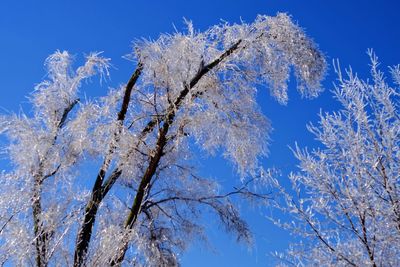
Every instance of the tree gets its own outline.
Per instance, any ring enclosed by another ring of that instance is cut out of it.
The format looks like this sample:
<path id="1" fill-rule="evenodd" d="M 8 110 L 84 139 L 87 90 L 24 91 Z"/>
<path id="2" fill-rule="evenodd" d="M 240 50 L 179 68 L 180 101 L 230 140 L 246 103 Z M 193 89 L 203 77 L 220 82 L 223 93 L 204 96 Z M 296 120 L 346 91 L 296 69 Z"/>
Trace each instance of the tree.
<path id="1" fill-rule="evenodd" d="M 239 240 L 250 241 L 251 235 L 245 222 L 240 216 L 231 199 L 235 195 L 250 199 L 265 200 L 269 195 L 252 190 L 259 173 L 258 159 L 267 154 L 267 142 L 270 125 L 255 101 L 257 85 L 268 84 L 274 97 L 284 104 L 287 100 L 287 80 L 293 66 L 301 94 L 308 97 L 316 96 L 320 91 L 319 83 L 325 71 L 325 60 L 315 45 L 287 15 L 279 13 L 276 17 L 258 16 L 254 23 L 226 24 L 217 25 L 204 32 L 196 32 L 189 21 L 187 32 L 161 36 L 155 41 L 144 40 L 135 43 L 132 58 L 137 66 L 127 84 L 111 91 L 100 99 L 81 101 L 79 89 L 83 81 L 96 74 L 108 75 L 109 60 L 96 53 L 89 55 L 85 64 L 73 72 L 70 55 L 66 52 L 56 52 L 47 59 L 48 79 L 37 86 L 30 98 L 33 110 L 32 115 L 10 115 L 1 117 L 1 132 L 7 135 L 10 141 L 6 148 L 12 169 L 1 174 L 0 220 L 1 224 L 1 262 L 9 261 L 17 265 L 45 266 L 52 264 L 82 266 L 120 265 L 124 263 L 164 266 L 178 265 L 177 252 L 184 250 L 191 238 L 201 235 L 204 229 L 197 220 L 204 208 L 216 213 L 228 232 L 233 232 Z M 195 143 L 201 151 L 213 154 L 222 152 L 224 157 L 234 163 L 243 183 L 232 192 L 220 193 L 216 181 L 198 176 L 196 169 Z M 94 181 L 87 178 L 95 162 L 100 162 Z M 93 184 L 91 191 L 86 189 L 88 183 Z"/>
<path id="2" fill-rule="evenodd" d="M 293 223 L 278 223 L 295 234 L 302 236 L 302 243 L 294 244 L 288 254 L 283 259 L 300 266 L 400 266 L 400 129 L 399 104 L 400 66 L 390 68 L 394 81 L 394 86 L 388 85 L 383 73 L 378 69 L 378 59 L 370 50 L 372 80 L 362 81 L 351 70 L 347 72 L 348 78 L 343 77 L 338 64 L 336 69 L 339 77 L 339 82 L 333 93 L 343 107 L 339 112 L 321 114 L 318 126 L 309 125 L 309 129 L 324 148 L 309 151 L 297 148 L 293 151 L 300 162 L 300 172 L 290 176 L 295 194 L 291 194 L 281 188 L 283 195 L 283 202 L 276 202 L 277 207 L 293 215 Z"/>

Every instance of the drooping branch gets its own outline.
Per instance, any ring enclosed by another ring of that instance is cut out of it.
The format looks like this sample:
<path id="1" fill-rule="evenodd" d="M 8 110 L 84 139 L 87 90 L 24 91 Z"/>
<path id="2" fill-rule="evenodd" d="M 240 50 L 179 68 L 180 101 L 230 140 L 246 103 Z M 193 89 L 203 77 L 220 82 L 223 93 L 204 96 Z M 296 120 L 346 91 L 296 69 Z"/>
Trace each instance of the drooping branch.
<path id="1" fill-rule="evenodd" d="M 247 188 L 247 184 L 239 188 L 234 188 L 234 190 L 222 195 L 211 195 L 199 197 L 179 196 L 173 196 L 165 198 L 155 201 L 147 200 L 143 205 L 147 209 L 148 209 L 154 206 L 159 205 L 166 202 L 175 201 L 197 202 L 200 203 L 207 204 L 208 201 L 212 201 L 222 199 L 227 199 L 232 196 L 237 195 L 241 195 L 245 197 L 249 197 L 266 200 L 270 198 L 270 194 L 261 194 L 249 191 Z"/>

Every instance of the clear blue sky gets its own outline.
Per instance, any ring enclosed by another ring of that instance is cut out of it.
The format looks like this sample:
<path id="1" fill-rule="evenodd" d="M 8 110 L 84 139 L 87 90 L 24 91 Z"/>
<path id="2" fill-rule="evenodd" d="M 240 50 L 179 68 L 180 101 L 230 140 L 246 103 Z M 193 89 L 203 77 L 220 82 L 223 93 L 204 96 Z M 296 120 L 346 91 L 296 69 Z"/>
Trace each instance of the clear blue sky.
<path id="1" fill-rule="evenodd" d="M 104 51 L 105 56 L 110 57 L 115 68 L 111 72 L 111 81 L 99 88 L 91 88 L 86 93 L 91 96 L 104 94 L 108 86 L 114 86 L 127 80 L 134 66 L 120 57 L 130 52 L 131 41 L 141 37 L 156 38 L 160 32 L 173 32 L 173 23 L 180 29 L 183 17 L 193 20 L 195 27 L 199 29 L 205 29 L 223 19 L 232 22 L 243 20 L 251 22 L 257 14 L 275 15 L 277 11 L 288 12 L 319 45 L 326 55 L 330 64 L 334 58 L 339 58 L 343 67 L 350 65 L 363 77 L 368 76 L 368 58 L 365 53 L 368 48 L 374 48 L 382 63 L 382 68 L 395 64 L 400 63 L 400 44 L 399 1 L 377 0 L 228 0 L 204 0 L 200 1 L 178 0 L 162 0 L 142 1 L 126 0 L 112 1 L 100 0 L 36 1 L 0 0 L 0 109 L 18 111 L 21 102 L 27 102 L 25 97 L 44 76 L 43 60 L 51 53 L 58 49 L 67 50 L 79 57 L 91 51 Z M 320 98 L 311 101 L 299 98 L 294 89 L 289 92 L 290 101 L 287 107 L 280 106 L 264 92 L 260 94 L 260 102 L 264 111 L 271 120 L 274 130 L 270 147 L 271 155 L 265 162 L 266 167 L 274 166 L 287 172 L 295 168 L 296 162 L 287 147 L 297 141 L 303 146 L 316 146 L 313 137 L 306 131 L 305 124 L 311 121 L 316 122 L 318 110 L 332 110 L 338 107 L 332 98 L 330 91 L 335 78 L 331 67 L 324 83 L 325 91 Z M 225 235 L 218 226 L 211 227 L 209 231 L 214 252 L 195 245 L 182 257 L 184 266 L 271 266 L 269 252 L 284 249 L 288 241 L 288 236 L 283 232 L 272 225 L 256 210 L 242 208 L 255 234 L 256 240 L 255 246 L 251 250 L 235 243 L 233 239 Z M 214 176 L 230 178 L 235 175 L 228 166 L 221 167 L 222 161 L 216 159 L 213 164 L 221 169 L 210 174 Z"/>

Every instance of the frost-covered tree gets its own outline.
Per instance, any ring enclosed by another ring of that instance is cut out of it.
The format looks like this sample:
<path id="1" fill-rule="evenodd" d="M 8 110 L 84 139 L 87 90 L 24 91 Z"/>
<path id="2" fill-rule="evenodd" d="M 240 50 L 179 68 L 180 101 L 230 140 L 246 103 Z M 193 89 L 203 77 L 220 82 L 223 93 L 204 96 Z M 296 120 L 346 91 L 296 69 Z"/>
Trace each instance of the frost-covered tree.
<path id="1" fill-rule="evenodd" d="M 298 266 L 400 266 L 400 130 L 399 103 L 400 65 L 390 69 L 394 81 L 392 86 L 388 84 L 384 75 L 378 68 L 378 58 L 370 51 L 372 79 L 368 80 L 361 80 L 352 71 L 347 71 L 347 77 L 343 77 L 339 67 L 336 68 L 339 78 L 333 93 L 343 107 L 339 112 L 321 114 L 318 126 L 309 125 L 309 129 L 323 146 L 311 152 L 297 148 L 293 151 L 300 162 L 300 172 L 289 176 L 294 189 L 294 195 L 282 190 L 284 202 L 276 203 L 277 207 L 293 215 L 292 223 L 279 222 L 280 225 L 303 237 L 302 242 L 293 245 L 284 259 Z"/>
<path id="2" fill-rule="evenodd" d="M 10 170 L 1 173 L 0 224 L 0 261 L 20 265 L 102 266 L 127 264 L 159 266 L 178 265 L 177 253 L 184 250 L 192 238 L 202 234 L 203 228 L 198 218 L 205 209 L 215 213 L 227 230 L 235 234 L 239 240 L 249 241 L 251 237 L 249 229 L 230 199 L 235 195 L 250 199 L 265 200 L 268 196 L 254 190 L 253 184 L 259 180 L 259 158 L 267 154 L 267 143 L 270 126 L 256 102 L 256 86 L 267 84 L 275 98 L 282 103 L 287 102 L 287 81 L 292 68 L 296 77 L 300 93 L 307 97 L 316 96 L 320 91 L 319 83 L 325 71 L 324 58 L 313 43 L 287 15 L 279 13 L 276 17 L 258 16 L 254 23 L 224 24 L 214 26 L 204 32 L 196 32 L 189 21 L 187 32 L 161 35 L 156 41 L 136 41 L 131 58 L 137 66 L 127 84 L 112 90 L 104 97 L 91 100 L 80 100 L 82 82 L 96 74 L 108 75 L 109 60 L 98 54 L 89 55 L 84 65 L 75 70 L 71 67 L 71 56 L 66 52 L 56 52 L 47 59 L 48 79 L 37 86 L 30 97 L 33 112 L 26 114 L 1 116 L 0 131 L 10 139 L 4 153 L 9 160 Z M 240 185 L 230 192 L 223 193 L 216 181 L 198 176 L 196 158 L 200 150 L 210 154 L 220 153 L 234 164 L 241 178 Z M 95 174 L 91 173 L 95 167 L 99 169 Z"/>

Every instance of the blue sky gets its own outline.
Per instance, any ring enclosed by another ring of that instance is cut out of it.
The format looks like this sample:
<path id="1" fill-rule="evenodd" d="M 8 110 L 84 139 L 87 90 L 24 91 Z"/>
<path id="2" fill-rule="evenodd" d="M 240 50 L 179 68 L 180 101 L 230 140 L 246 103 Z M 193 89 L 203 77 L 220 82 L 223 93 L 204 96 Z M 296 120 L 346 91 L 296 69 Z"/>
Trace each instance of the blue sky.
<path id="1" fill-rule="evenodd" d="M 343 68 L 349 65 L 363 77 L 368 77 L 368 58 L 365 51 L 369 48 L 373 48 L 381 60 L 382 69 L 400 62 L 400 55 L 398 51 L 400 44 L 399 2 L 384 0 L 302 0 L 205 0 L 199 1 L 169 0 L 137 1 L 131 0 L 109 1 L 103 0 L 35 1 L 1 0 L 0 5 L 0 109 L 8 111 L 18 111 L 35 84 L 41 81 L 45 74 L 43 62 L 48 55 L 56 50 L 67 50 L 79 57 L 92 51 L 104 51 L 105 56 L 112 58 L 111 80 L 101 87 L 91 87 L 85 94 L 92 96 L 104 94 L 108 86 L 115 86 L 126 81 L 135 66 L 121 57 L 130 52 L 131 41 L 140 38 L 156 38 L 162 32 L 173 32 L 173 24 L 180 28 L 184 17 L 193 21 L 196 28 L 202 30 L 222 20 L 237 22 L 241 19 L 250 22 L 259 14 L 275 15 L 278 11 L 289 13 L 319 45 L 320 49 L 326 54 L 329 64 L 334 59 L 339 58 Z M 274 166 L 288 172 L 295 169 L 296 161 L 287 147 L 297 141 L 302 146 L 312 147 L 316 145 L 312 135 L 307 132 L 305 125 L 309 122 L 316 122 L 320 109 L 327 111 L 339 108 L 330 93 L 335 76 L 331 67 L 324 82 L 325 92 L 316 100 L 304 100 L 299 97 L 293 86 L 289 93 L 290 100 L 287 106 L 280 106 L 265 92 L 261 92 L 259 99 L 264 112 L 272 121 L 273 131 L 269 158 L 264 161 L 266 167 Z M 253 249 L 238 245 L 215 225 L 210 228 L 209 232 L 214 252 L 195 245 L 182 258 L 184 266 L 270 266 L 269 252 L 284 249 L 289 239 L 286 234 L 269 223 L 259 211 L 241 208 L 253 229 L 256 239 Z M 218 171 L 210 172 L 211 176 L 237 179 L 229 165 L 223 167 L 223 162 L 218 159 L 212 162 Z"/>

